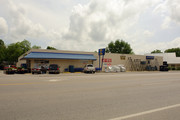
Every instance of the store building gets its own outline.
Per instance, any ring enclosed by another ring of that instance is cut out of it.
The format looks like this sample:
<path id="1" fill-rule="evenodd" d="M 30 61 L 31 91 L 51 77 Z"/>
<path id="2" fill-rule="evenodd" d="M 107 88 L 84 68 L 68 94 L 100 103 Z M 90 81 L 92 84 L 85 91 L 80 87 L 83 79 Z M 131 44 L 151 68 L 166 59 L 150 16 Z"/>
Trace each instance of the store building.
<path id="1" fill-rule="evenodd" d="M 159 70 L 159 65 L 160 67 L 163 63 L 163 58 L 159 56 L 151 56 L 141 55 L 125 54 L 110 53 L 106 53 L 102 59 L 102 57 L 100 58 L 103 63 L 103 72 L 105 68 L 106 67 L 116 65 L 121 65 L 125 66 L 127 71 L 148 71 Z M 96 55 L 95 55 L 97 59 L 94 63 L 95 66 L 98 66 L 99 62 L 98 54 L 96 52 Z"/>
<path id="2" fill-rule="evenodd" d="M 23 63 L 26 63 L 29 69 L 30 67 L 31 69 L 37 66 L 42 66 L 46 68 L 51 64 L 58 64 L 60 67 L 60 72 L 68 71 L 70 65 L 77 69 L 82 69 L 85 65 L 86 64 L 93 64 L 93 63 L 96 59 L 94 55 L 94 53 L 88 52 L 69 51 L 55 50 L 50 50 L 36 49 L 32 49 L 20 57 L 19 56 L 19 61 L 17 65 L 18 66 L 19 66 Z"/>
<path id="3" fill-rule="evenodd" d="M 176 53 L 156 53 L 152 54 L 148 54 L 146 55 L 159 56 L 163 57 L 163 61 L 166 61 L 168 65 L 168 67 L 176 69 L 179 69 L 180 67 L 180 57 L 176 57 Z"/>
<path id="4" fill-rule="evenodd" d="M 33 68 L 37 66 L 40 66 L 47 67 L 51 64 L 58 64 L 60 67 L 60 72 L 64 72 L 69 71 L 69 66 L 74 66 L 72 67 L 77 71 L 81 71 L 87 63 L 88 64 L 92 64 L 97 68 L 99 69 L 99 65 L 101 69 L 102 67 L 102 71 L 104 71 L 106 67 L 116 65 L 123 65 L 125 66 L 127 71 L 135 71 L 154 70 L 159 70 L 159 66 L 163 64 L 163 58 L 160 56 L 155 56 L 139 55 L 123 54 L 107 53 L 103 56 L 99 56 L 97 52 L 89 52 L 73 51 L 53 50 L 33 49 L 20 56 L 19 58 L 19 62 L 18 60 L 17 66 L 19 66 L 23 63 L 26 63 L 28 68 Z"/>

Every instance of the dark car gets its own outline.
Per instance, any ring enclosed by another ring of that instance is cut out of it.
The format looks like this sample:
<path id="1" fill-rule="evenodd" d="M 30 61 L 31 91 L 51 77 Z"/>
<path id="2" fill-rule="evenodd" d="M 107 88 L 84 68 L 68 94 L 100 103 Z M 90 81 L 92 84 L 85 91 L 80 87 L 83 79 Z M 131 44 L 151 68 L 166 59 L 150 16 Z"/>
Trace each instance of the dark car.
<path id="1" fill-rule="evenodd" d="M 32 69 L 32 74 L 36 73 L 41 74 L 46 74 L 47 70 L 47 69 L 42 66 L 39 66 Z"/>
<path id="2" fill-rule="evenodd" d="M 59 74 L 60 72 L 60 68 L 59 70 L 60 67 L 56 64 L 50 64 L 49 67 L 49 74 L 56 73 L 54 74 Z"/>

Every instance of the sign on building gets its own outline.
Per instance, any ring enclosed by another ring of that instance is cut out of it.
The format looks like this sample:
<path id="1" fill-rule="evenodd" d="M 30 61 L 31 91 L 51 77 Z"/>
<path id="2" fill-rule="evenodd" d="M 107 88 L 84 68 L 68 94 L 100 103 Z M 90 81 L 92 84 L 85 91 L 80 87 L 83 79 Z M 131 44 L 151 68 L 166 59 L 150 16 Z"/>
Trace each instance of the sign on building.
<path id="1" fill-rule="evenodd" d="M 154 59 L 154 56 L 146 56 L 146 59 Z"/>
<path id="2" fill-rule="evenodd" d="M 122 60 L 125 60 L 126 58 L 126 56 L 120 56 L 121 61 Z"/>
<path id="3" fill-rule="evenodd" d="M 106 62 L 111 63 L 112 61 L 112 59 L 110 58 L 105 58 L 101 60 L 106 63 Z"/>

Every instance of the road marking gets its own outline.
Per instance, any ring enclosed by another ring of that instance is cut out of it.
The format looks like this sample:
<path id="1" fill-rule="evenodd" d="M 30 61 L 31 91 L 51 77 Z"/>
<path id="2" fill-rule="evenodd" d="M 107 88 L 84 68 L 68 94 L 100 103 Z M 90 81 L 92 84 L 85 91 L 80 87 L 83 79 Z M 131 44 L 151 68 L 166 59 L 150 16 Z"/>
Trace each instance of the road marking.
<path id="1" fill-rule="evenodd" d="M 123 116 L 117 118 L 109 119 L 110 120 L 122 120 L 135 117 L 144 115 L 152 113 L 161 111 L 174 108 L 179 107 L 180 107 L 180 104 L 177 104 L 173 105 L 164 107 L 151 110 L 142 112 L 129 115 Z"/>
<path id="2" fill-rule="evenodd" d="M 48 81 L 50 82 L 54 82 L 61 81 L 63 80 L 52 79 L 50 80 Z"/>
<path id="3" fill-rule="evenodd" d="M 13 85 L 22 85 L 35 84 L 42 84 L 39 82 L 35 82 L 33 83 L 14 83 L 4 84 L 0 84 L 0 86 L 4 86 Z"/>
<path id="4" fill-rule="evenodd" d="M 0 84 L 0 86 L 4 86 L 13 85 L 24 85 L 37 84 L 42 84 L 44 82 L 34 82 L 30 83 L 12 83 Z M 49 80 L 49 82 L 54 82 L 63 81 L 61 80 L 60 80 L 53 79 Z"/>

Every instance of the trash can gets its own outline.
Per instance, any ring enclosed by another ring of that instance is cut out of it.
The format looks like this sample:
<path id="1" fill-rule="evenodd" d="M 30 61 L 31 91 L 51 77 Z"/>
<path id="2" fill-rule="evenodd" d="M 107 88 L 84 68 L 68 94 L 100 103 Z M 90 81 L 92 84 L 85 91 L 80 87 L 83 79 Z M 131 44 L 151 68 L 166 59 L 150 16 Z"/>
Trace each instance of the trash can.
<path id="1" fill-rule="evenodd" d="M 74 71 L 74 66 L 73 65 L 69 65 L 69 72 L 73 73 Z"/>

